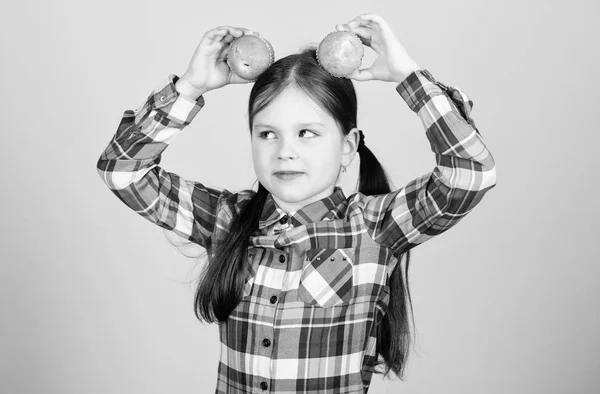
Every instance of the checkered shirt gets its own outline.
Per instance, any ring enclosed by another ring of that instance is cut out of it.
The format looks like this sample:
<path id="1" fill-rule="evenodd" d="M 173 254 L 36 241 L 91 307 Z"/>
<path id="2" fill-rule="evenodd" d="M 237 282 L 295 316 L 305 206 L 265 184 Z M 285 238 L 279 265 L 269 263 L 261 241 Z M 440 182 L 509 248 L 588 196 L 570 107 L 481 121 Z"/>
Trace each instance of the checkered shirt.
<path id="1" fill-rule="evenodd" d="M 385 315 L 389 301 L 388 279 L 403 253 L 454 226 L 477 205 L 487 191 L 496 185 L 495 163 L 471 117 L 472 101 L 460 90 L 437 81 L 427 70 L 417 70 L 396 87 L 397 92 L 422 121 L 436 164 L 432 171 L 387 194 L 372 196 L 355 193 L 347 198 L 338 186 L 331 195 L 290 214 L 281 211 L 269 193 L 258 227 L 249 240 L 248 260 L 249 272 L 241 301 L 225 322 L 219 324 L 221 347 L 216 393 L 367 393 L 376 361 L 376 324 Z M 206 187 L 201 183 L 183 179 L 159 166 L 162 152 L 194 118 L 206 103 L 201 95 L 195 102 L 179 94 L 175 89 L 176 75 L 171 73 L 147 98 L 138 110 L 126 110 L 114 136 L 97 162 L 97 170 L 108 187 L 119 199 L 142 217 L 205 248 L 210 256 L 215 238 L 224 234 L 231 219 L 254 194 L 253 190 L 234 192 Z"/>

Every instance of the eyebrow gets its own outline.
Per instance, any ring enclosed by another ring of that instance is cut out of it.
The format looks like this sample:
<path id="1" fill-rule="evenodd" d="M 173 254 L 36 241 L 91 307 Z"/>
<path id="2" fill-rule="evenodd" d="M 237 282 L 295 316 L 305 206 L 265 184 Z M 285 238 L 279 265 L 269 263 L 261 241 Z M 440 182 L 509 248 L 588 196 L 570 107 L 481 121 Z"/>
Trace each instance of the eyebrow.
<path id="1" fill-rule="evenodd" d="M 304 127 L 313 126 L 317 126 L 326 127 L 323 123 L 317 122 L 312 122 L 308 123 L 299 123 L 294 126 Z M 276 129 L 276 127 L 271 125 L 260 123 L 262 124 L 255 124 L 254 127 L 263 127 L 267 128 Z"/>

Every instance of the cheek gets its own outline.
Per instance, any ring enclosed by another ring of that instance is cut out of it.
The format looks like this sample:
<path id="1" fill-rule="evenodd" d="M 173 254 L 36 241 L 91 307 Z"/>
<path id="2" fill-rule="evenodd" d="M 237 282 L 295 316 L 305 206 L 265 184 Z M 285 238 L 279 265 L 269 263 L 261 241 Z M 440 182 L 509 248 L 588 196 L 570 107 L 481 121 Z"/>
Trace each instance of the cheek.
<path id="1" fill-rule="evenodd" d="M 263 169 L 267 166 L 268 162 L 268 152 L 265 151 L 264 147 L 260 147 L 256 145 L 252 145 L 252 160 L 254 164 L 255 171 L 258 173 L 261 169 Z"/>
<path id="2" fill-rule="evenodd" d="M 311 162 L 318 163 L 319 166 L 328 168 L 329 167 L 333 167 L 334 169 L 341 164 L 342 153 L 340 144 L 335 143 L 331 142 L 329 143 L 320 145 L 308 150 L 307 153 L 311 158 Z"/>
<path id="3" fill-rule="evenodd" d="M 341 160 L 338 156 L 334 155 L 331 155 L 326 158 L 322 164 L 323 167 L 323 171 L 328 173 L 331 174 L 337 174 L 337 173 L 340 168 L 341 164 Z"/>

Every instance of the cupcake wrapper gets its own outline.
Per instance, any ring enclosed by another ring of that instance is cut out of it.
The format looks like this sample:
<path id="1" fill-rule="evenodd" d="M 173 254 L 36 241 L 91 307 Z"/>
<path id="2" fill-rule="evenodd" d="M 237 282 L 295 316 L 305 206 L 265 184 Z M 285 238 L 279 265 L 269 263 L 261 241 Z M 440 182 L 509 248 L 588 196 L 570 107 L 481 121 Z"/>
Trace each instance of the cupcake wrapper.
<path id="1" fill-rule="evenodd" d="M 270 42 L 263 38 L 254 34 L 248 33 L 243 33 L 245 34 L 241 37 L 245 36 L 250 35 L 258 38 L 263 41 L 267 47 L 270 55 L 270 58 L 269 65 L 273 64 L 275 60 L 275 57 L 274 50 Z M 229 55 L 235 43 L 240 37 L 236 39 L 230 44 L 226 58 L 226 62 L 227 62 L 229 68 L 232 69 L 231 65 L 229 61 Z M 256 81 L 256 79 L 255 79 L 251 81 Z"/>
<path id="2" fill-rule="evenodd" d="M 320 45 L 321 47 L 322 42 L 331 35 L 337 33 L 341 32 L 339 31 L 335 31 L 327 34 L 327 36 L 322 39 L 317 48 L 316 55 L 317 61 L 320 66 L 331 75 L 335 77 L 342 78 L 347 78 L 351 74 L 340 75 L 333 73 L 325 68 L 321 63 L 319 59 Z M 362 42 L 357 34 L 351 31 L 346 31 L 344 32 L 350 33 L 353 40 L 356 40 L 357 43 L 362 46 Z M 361 55 L 360 61 L 362 64 L 362 60 L 364 57 L 364 52 L 363 50 L 363 55 Z"/>

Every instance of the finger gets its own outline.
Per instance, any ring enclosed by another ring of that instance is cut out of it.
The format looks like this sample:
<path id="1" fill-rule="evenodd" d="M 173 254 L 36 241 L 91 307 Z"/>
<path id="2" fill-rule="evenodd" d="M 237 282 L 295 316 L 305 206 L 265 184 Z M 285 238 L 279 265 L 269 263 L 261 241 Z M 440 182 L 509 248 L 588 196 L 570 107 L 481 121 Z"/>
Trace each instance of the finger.
<path id="1" fill-rule="evenodd" d="M 370 25 L 370 21 L 369 21 L 362 16 L 364 15 L 359 15 L 359 16 L 348 22 L 344 25 L 350 29 L 355 28 L 359 26 L 368 26 Z"/>
<path id="2" fill-rule="evenodd" d="M 235 32 L 238 36 L 244 29 L 242 28 L 225 25 L 223 25 L 218 27 L 214 30 L 218 30 L 225 31 L 229 34 L 232 34 L 232 36 Z"/>
<path id="3" fill-rule="evenodd" d="M 239 29 L 243 31 L 243 35 L 251 35 L 255 34 L 249 29 L 245 28 L 241 28 Z"/>
<path id="4" fill-rule="evenodd" d="M 370 46 L 371 40 L 374 34 L 375 33 L 373 29 L 368 27 L 357 27 L 349 30 L 354 33 L 360 38 L 362 43 L 366 45 Z"/>
<path id="5" fill-rule="evenodd" d="M 353 20 L 347 23 L 348 27 L 352 28 L 360 26 L 367 26 L 375 28 L 387 29 L 389 27 L 387 23 L 383 18 L 376 14 L 362 14 Z"/>
<path id="6" fill-rule="evenodd" d="M 248 80 L 243 78 L 232 72 L 231 74 L 230 81 L 231 84 L 242 84 L 254 82 L 256 80 Z"/>
<path id="7" fill-rule="evenodd" d="M 211 30 L 206 33 L 206 37 L 212 40 L 220 40 L 227 34 L 226 30 L 217 28 L 218 29 L 213 29 Z"/>
<path id="8" fill-rule="evenodd" d="M 380 16 L 376 14 L 370 13 L 366 13 L 368 14 L 363 14 L 358 17 L 365 21 L 380 24 L 378 25 L 383 25 L 387 24 L 384 19 Z"/>
<path id="9" fill-rule="evenodd" d="M 339 24 L 335 26 L 337 31 L 347 31 L 355 33 L 361 41 L 363 45 L 371 46 L 371 40 L 374 33 L 373 29 L 367 27 L 363 27 L 349 28 L 344 24 Z"/>
<path id="10" fill-rule="evenodd" d="M 237 27 L 227 26 L 219 26 L 209 32 L 210 37 L 214 39 L 223 39 L 225 36 L 230 35 L 236 38 L 245 34 L 250 31 L 247 29 Z"/>
<path id="11" fill-rule="evenodd" d="M 258 33 L 246 28 L 240 27 L 232 27 L 233 30 L 231 32 L 234 37 L 237 38 L 241 37 L 243 35 L 259 35 Z M 235 31 L 239 34 L 233 34 L 233 31 Z"/>
<path id="12" fill-rule="evenodd" d="M 220 52 L 218 57 L 217 60 L 218 63 L 223 62 L 225 62 L 227 58 L 229 51 L 225 46 L 221 52 Z"/>
<path id="13" fill-rule="evenodd" d="M 373 80 L 374 78 L 369 68 L 365 69 L 361 69 L 357 70 L 348 76 L 348 78 L 358 81 L 364 81 Z"/>
<path id="14" fill-rule="evenodd" d="M 224 37 L 222 41 L 227 43 L 231 43 L 236 37 L 235 38 L 232 34 L 228 34 L 225 36 Z"/>

